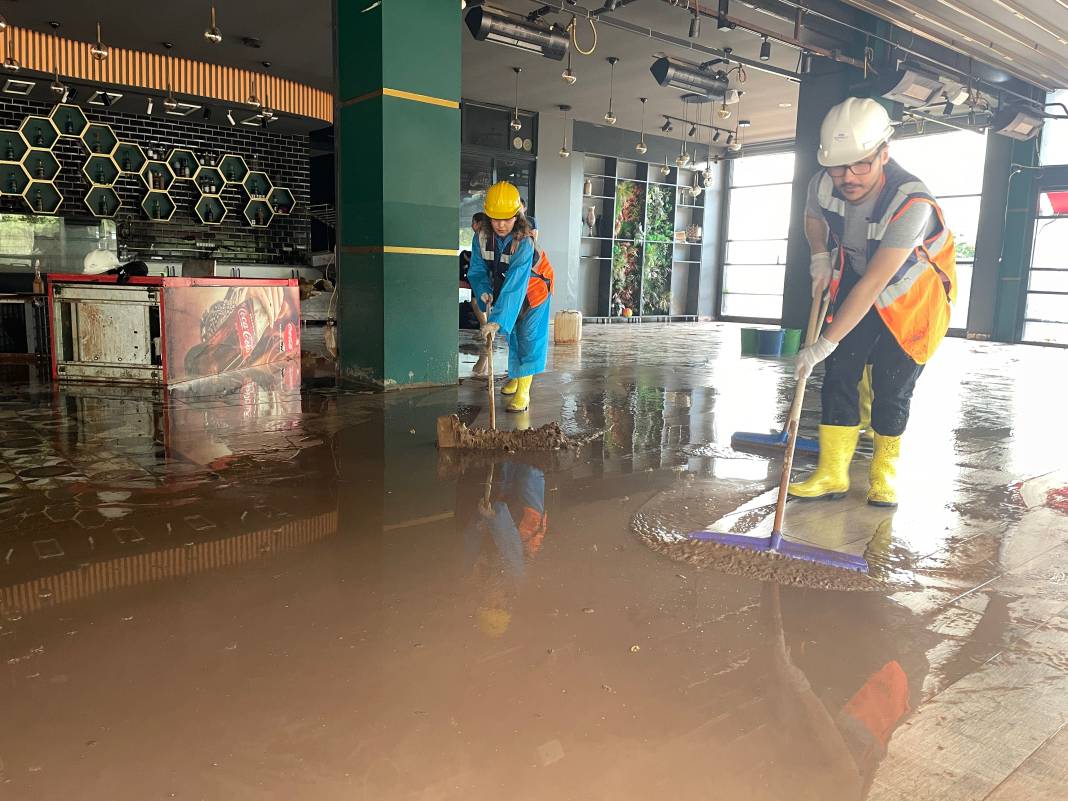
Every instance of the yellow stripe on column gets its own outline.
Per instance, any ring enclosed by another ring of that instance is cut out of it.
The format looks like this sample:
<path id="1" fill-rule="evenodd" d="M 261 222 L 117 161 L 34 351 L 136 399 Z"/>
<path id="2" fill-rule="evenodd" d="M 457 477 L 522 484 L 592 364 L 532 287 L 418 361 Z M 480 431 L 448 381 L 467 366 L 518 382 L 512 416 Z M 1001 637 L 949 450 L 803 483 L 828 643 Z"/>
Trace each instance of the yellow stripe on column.
<path id="1" fill-rule="evenodd" d="M 427 104 L 435 105 L 447 108 L 459 109 L 459 101 L 446 99 L 389 88 L 382 88 L 341 102 L 341 107 L 348 107 L 381 96 L 387 96 Z"/>
<path id="2" fill-rule="evenodd" d="M 382 253 L 391 254 L 424 255 L 458 256 L 458 251 L 454 249 L 390 246 L 343 246 L 341 252 L 351 254 L 359 254 Z"/>

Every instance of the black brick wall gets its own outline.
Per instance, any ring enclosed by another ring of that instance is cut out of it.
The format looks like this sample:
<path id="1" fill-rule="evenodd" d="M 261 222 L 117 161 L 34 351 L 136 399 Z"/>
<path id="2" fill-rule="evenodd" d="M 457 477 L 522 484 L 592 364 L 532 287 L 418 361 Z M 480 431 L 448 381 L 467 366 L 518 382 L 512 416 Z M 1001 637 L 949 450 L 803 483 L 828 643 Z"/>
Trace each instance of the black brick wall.
<path id="1" fill-rule="evenodd" d="M 202 226 L 192 211 L 198 195 L 191 181 L 176 181 L 170 192 L 178 208 L 169 223 L 151 222 L 140 206 L 147 190 L 139 176 L 120 176 L 115 188 L 123 204 L 115 220 L 119 227 L 119 245 L 131 250 L 130 259 L 154 255 L 175 258 L 215 257 L 221 261 L 252 264 L 279 263 L 300 264 L 308 262 L 310 173 L 307 136 L 275 133 L 247 127 L 211 124 L 198 116 L 182 119 L 112 113 L 83 108 L 88 120 L 110 124 L 120 141 L 137 142 L 145 151 L 156 150 L 163 159 L 174 146 L 189 149 L 198 155 L 234 153 L 243 157 L 251 170 L 265 171 L 274 185 L 290 189 L 297 205 L 290 217 L 275 216 L 268 228 L 251 228 L 242 213 L 249 198 L 240 187 L 226 187 L 222 197 L 228 215 L 220 226 Z M 81 169 L 89 153 L 77 139 L 61 138 L 53 150 L 62 167 L 55 182 L 64 199 L 58 215 L 84 220 L 91 215 L 83 200 L 90 186 Z M 17 128 L 27 115 L 48 115 L 52 106 L 26 99 L 0 96 L 0 128 Z M 3 198 L 1 207 L 8 212 L 28 210 L 19 198 Z"/>

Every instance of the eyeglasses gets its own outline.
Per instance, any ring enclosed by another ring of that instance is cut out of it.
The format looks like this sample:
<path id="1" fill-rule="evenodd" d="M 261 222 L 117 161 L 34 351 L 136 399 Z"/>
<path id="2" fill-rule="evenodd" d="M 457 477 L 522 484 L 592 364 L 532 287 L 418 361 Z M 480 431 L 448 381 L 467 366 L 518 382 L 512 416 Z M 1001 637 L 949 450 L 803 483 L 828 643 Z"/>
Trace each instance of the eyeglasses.
<path id="1" fill-rule="evenodd" d="M 828 167 L 827 172 L 832 177 L 841 177 L 845 176 L 847 172 L 858 176 L 870 174 L 873 168 L 874 164 L 879 158 L 881 154 L 881 149 L 877 154 L 870 159 L 857 162 L 851 165 Z"/>

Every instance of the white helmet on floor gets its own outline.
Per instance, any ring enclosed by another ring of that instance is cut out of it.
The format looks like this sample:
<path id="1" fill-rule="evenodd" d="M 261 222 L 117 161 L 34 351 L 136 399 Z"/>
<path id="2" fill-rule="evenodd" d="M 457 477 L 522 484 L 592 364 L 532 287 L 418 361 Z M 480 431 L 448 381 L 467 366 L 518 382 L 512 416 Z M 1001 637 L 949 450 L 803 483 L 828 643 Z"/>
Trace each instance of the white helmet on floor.
<path id="1" fill-rule="evenodd" d="M 893 131 L 889 115 L 883 106 L 875 100 L 851 97 L 830 109 L 821 126 L 818 162 L 823 167 L 845 166 L 860 161 L 870 156 L 891 138 Z"/>

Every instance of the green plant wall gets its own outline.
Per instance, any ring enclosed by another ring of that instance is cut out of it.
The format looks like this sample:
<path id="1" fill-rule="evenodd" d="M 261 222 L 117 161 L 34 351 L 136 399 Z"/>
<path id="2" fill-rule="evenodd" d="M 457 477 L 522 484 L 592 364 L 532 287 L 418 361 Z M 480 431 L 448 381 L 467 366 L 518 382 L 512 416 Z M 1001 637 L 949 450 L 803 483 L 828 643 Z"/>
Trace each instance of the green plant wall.
<path id="1" fill-rule="evenodd" d="M 672 262 L 672 245 L 668 243 L 649 243 L 645 248 L 642 283 L 642 315 L 666 315 L 670 313 L 671 276 Z"/>
<path id="2" fill-rule="evenodd" d="M 625 180 L 618 182 L 616 190 L 616 210 L 614 228 L 614 236 L 618 239 L 636 240 L 640 241 L 645 237 L 642 224 L 644 219 L 644 185 Z"/>
<path id="3" fill-rule="evenodd" d="M 675 200 L 674 186 L 651 184 L 648 189 L 647 214 L 647 239 L 651 242 L 671 242 L 674 234 Z"/>
<path id="4" fill-rule="evenodd" d="M 622 242 L 618 242 L 613 245 L 612 268 L 612 290 L 610 315 L 615 316 L 628 316 L 640 314 L 640 288 L 643 248 L 641 244 Z"/>

